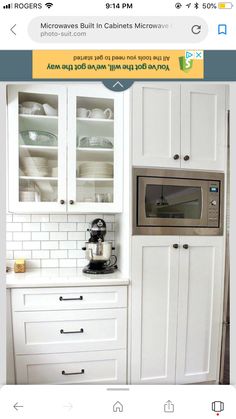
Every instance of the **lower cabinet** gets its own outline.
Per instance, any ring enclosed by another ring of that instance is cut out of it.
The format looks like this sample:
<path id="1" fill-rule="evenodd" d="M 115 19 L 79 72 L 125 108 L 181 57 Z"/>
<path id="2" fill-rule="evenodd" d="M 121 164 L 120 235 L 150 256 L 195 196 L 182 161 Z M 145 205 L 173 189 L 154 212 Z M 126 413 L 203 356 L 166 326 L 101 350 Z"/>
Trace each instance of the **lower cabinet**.
<path id="1" fill-rule="evenodd" d="M 224 237 L 172 236 L 137 236 L 132 238 L 132 265 L 131 352 L 131 384 L 175 384 L 210 382 L 218 382 L 221 339 L 223 294 L 224 272 Z"/>
<path id="2" fill-rule="evenodd" d="M 126 375 L 127 368 L 126 364 L 127 350 L 127 287 L 123 286 L 111 287 L 93 287 L 17 289 L 12 291 L 12 313 L 16 376 L 16 384 L 62 384 L 85 383 L 103 384 L 112 383 L 126 384 L 127 380 Z"/>

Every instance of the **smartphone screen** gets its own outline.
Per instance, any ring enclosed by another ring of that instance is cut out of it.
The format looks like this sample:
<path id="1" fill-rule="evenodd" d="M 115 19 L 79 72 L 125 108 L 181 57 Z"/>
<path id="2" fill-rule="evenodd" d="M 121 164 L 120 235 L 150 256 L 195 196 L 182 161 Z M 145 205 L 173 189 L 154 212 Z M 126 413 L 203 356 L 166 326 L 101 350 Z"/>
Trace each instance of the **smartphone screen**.
<path id="1" fill-rule="evenodd" d="M 0 266 L 1 332 L 0 361 L 0 414 L 5 418 L 72 417 L 142 417 L 148 413 L 150 417 L 197 418 L 223 417 L 232 419 L 235 386 L 235 331 L 230 319 L 234 317 L 234 264 L 232 253 L 234 242 L 234 173 L 236 97 L 235 2 L 142 2 L 137 0 L 111 3 L 101 0 L 80 4 L 72 0 L 67 4 L 58 1 L 43 3 L 13 2 L 0 4 L 0 104 L 1 140 Z"/>

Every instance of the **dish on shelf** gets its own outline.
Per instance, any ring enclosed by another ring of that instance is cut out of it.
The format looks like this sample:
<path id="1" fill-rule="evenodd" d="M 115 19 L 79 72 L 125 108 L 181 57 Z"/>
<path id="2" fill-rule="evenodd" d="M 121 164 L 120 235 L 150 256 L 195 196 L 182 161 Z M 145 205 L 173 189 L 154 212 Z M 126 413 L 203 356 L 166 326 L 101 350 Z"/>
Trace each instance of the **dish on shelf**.
<path id="1" fill-rule="evenodd" d="M 95 137 L 86 137 L 78 138 L 77 141 L 77 145 L 82 148 L 113 148 L 113 145 L 111 141 L 107 138 L 98 136 L 93 136 Z"/>
<path id="2" fill-rule="evenodd" d="M 84 178 L 112 178 L 113 176 L 113 164 L 104 162 L 84 162 L 79 165 L 78 170 L 78 176 Z"/>
<path id="3" fill-rule="evenodd" d="M 44 105 L 43 103 L 43 108 L 46 115 L 51 116 L 57 116 L 58 114 L 58 113 L 57 109 L 53 107 L 46 103 Z"/>
<path id="4" fill-rule="evenodd" d="M 45 131 L 35 130 L 28 130 L 26 131 L 21 131 L 20 134 L 20 144 L 25 145 L 46 146 L 57 146 L 57 136 L 51 133 Z"/>
<path id="5" fill-rule="evenodd" d="M 41 177 L 45 177 L 49 175 L 48 161 L 46 158 L 42 157 L 37 157 L 25 156 L 23 162 L 23 166 L 24 172 L 26 176 Z"/>
<path id="6" fill-rule="evenodd" d="M 27 101 L 20 104 L 19 105 L 19 112 L 20 114 L 37 115 L 45 115 L 45 113 L 43 105 L 37 102 L 31 101 Z"/>

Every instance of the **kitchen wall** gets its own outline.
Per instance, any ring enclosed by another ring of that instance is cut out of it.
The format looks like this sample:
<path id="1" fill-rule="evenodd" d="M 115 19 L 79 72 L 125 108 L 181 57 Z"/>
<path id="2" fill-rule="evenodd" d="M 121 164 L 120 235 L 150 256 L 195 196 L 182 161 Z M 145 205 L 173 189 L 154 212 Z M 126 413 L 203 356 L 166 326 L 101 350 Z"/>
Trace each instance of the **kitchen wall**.
<path id="1" fill-rule="evenodd" d="M 86 239 L 91 235 L 86 231 L 90 226 L 91 221 L 97 217 L 102 218 L 107 222 L 107 233 L 105 239 L 115 242 L 115 215 L 88 214 L 71 215 L 47 214 L 40 215 L 16 214 L 7 214 L 7 266 L 13 267 L 15 259 L 22 258 L 26 260 L 28 268 L 71 267 L 83 267 L 87 262 L 84 257 L 83 247 Z"/>

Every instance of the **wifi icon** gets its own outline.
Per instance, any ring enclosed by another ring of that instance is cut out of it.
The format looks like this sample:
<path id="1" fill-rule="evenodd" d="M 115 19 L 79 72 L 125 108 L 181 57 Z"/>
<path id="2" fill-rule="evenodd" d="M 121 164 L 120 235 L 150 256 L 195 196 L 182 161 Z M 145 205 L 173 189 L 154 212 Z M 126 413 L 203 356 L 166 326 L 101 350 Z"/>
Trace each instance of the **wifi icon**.
<path id="1" fill-rule="evenodd" d="M 46 7 L 50 9 L 53 5 L 53 3 L 47 2 L 45 5 Z"/>

